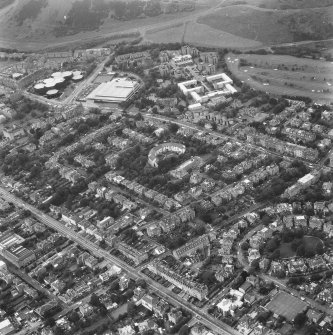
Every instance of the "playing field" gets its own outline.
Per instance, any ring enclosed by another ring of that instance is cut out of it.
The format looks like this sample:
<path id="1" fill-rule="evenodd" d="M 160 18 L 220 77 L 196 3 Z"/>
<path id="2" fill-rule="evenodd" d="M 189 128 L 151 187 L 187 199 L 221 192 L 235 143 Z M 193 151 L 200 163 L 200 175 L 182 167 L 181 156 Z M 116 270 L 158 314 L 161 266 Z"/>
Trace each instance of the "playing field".
<path id="1" fill-rule="evenodd" d="M 279 55 L 257 55 L 247 54 L 237 55 L 229 54 L 225 57 L 229 70 L 239 79 L 256 89 L 280 95 L 308 96 L 315 101 L 324 102 L 328 102 L 333 101 L 333 74 L 331 62 Z"/>
<path id="2" fill-rule="evenodd" d="M 307 309 L 307 304 L 299 299 L 285 292 L 278 292 L 266 306 L 266 308 L 275 314 L 285 317 L 289 321 L 293 321 L 297 314 L 301 313 Z"/>

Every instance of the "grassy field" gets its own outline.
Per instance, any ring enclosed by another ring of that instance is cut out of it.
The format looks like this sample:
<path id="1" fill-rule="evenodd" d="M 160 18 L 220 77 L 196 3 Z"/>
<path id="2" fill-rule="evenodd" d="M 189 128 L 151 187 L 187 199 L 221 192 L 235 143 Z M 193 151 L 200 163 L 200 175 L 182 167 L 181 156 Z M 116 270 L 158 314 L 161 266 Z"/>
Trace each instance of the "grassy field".
<path id="1" fill-rule="evenodd" d="M 315 101 L 328 102 L 333 101 L 332 89 L 333 81 L 332 64 L 329 62 L 289 56 L 277 55 L 255 55 L 245 54 L 239 55 L 227 54 L 226 60 L 229 70 L 240 80 L 246 83 L 256 89 L 279 95 L 284 95 L 307 96 L 311 98 Z"/>
<path id="2" fill-rule="evenodd" d="M 288 321 L 293 321 L 297 314 L 301 313 L 307 308 L 307 304 L 299 299 L 285 292 L 278 292 L 273 298 L 267 305 L 266 308 L 274 313 L 278 315 L 284 316 Z"/>
<path id="3" fill-rule="evenodd" d="M 59 26 L 63 26 L 67 18 L 67 14 L 71 12 L 72 4 L 81 0 L 38 0 L 38 4 L 42 4 L 46 1 L 46 6 L 32 6 L 33 0 L 16 0 L 15 5 L 0 9 L 0 46 L 10 48 L 17 48 L 21 50 L 38 50 L 66 44 L 71 48 L 73 43 L 79 43 L 82 41 L 94 40 L 97 38 L 102 38 L 122 33 L 139 32 L 143 34 L 149 30 L 162 27 L 165 25 L 176 25 L 184 22 L 188 20 L 194 19 L 210 10 L 214 5 L 218 5 L 219 1 L 215 0 L 200 0 L 196 2 L 196 9 L 192 11 L 169 14 L 163 14 L 156 16 L 126 20 L 118 20 L 110 16 L 104 19 L 101 25 L 95 29 L 88 30 L 80 29 L 78 30 L 72 29 L 77 34 L 66 36 L 54 35 L 59 32 Z M 23 12 L 22 9 L 28 6 L 29 10 Z M 76 24 L 82 24 L 82 20 L 77 23 L 76 19 Z M 174 38 L 171 33 L 170 38 Z M 24 23 L 20 24 L 24 19 Z"/>
<path id="4" fill-rule="evenodd" d="M 92 0 L 93 13 L 90 13 L 90 2 L 86 0 L 13 0 L 14 4 L 0 9 L 0 46 L 10 48 L 18 48 L 22 50 L 37 50 L 61 45 L 65 45 L 72 47 L 72 43 L 76 45 L 82 41 L 86 42 L 98 38 L 108 37 L 112 34 L 135 32 L 142 34 L 146 41 L 161 42 L 177 42 L 182 41 L 199 45 L 212 47 L 249 48 L 301 40 L 315 39 L 333 36 L 333 27 L 330 23 L 333 12 L 333 7 L 325 7 L 333 4 L 332 0 L 311 0 L 202 0 L 196 0 L 196 10 L 189 12 L 182 12 L 141 18 L 137 15 L 135 19 L 115 19 L 112 10 L 108 13 L 98 12 L 96 5 L 98 1 Z M 112 0 L 105 0 L 106 4 Z M 72 10 L 74 4 L 76 10 Z M 315 8 L 307 10 L 303 8 Z"/>
<path id="5" fill-rule="evenodd" d="M 316 253 L 316 247 L 318 243 L 322 242 L 319 238 L 312 236 L 304 236 L 302 239 L 303 244 L 306 250 Z M 292 257 L 296 255 L 296 251 L 292 250 L 291 245 L 293 243 L 289 242 L 291 243 L 282 243 L 279 248 L 280 252 L 280 257 L 283 258 L 288 258 Z"/>
<path id="6" fill-rule="evenodd" d="M 258 47 L 262 45 L 260 42 L 238 36 L 222 31 L 212 28 L 204 24 L 194 23 L 196 22 L 190 22 L 187 26 L 184 38 L 185 42 L 190 44 L 199 45 L 210 47 L 217 47 L 240 48 L 240 49 L 245 48 Z"/>
<path id="7" fill-rule="evenodd" d="M 239 36 L 245 38 L 261 42 L 268 45 L 307 40 L 316 40 L 330 38 L 333 36 L 333 27 L 331 23 L 332 11 L 332 7 L 307 10 L 282 10 L 262 8 L 251 5 L 232 5 L 234 6 L 223 7 L 214 13 L 201 17 L 198 21 L 198 23 L 204 24 L 212 28 Z"/>
<path id="8" fill-rule="evenodd" d="M 180 23 L 169 27 L 152 29 L 145 33 L 145 40 L 150 42 L 159 43 L 181 42 L 184 32 L 185 25 L 182 23 Z"/>
<path id="9" fill-rule="evenodd" d="M 237 3 L 242 3 L 254 6 L 257 6 L 261 8 L 274 9 L 278 9 L 282 10 L 287 9 L 296 9 L 313 8 L 317 8 L 331 6 L 333 5 L 333 0 L 278 0 L 280 1 L 274 0 L 240 0 L 242 1 L 234 0 L 226 0 L 223 4 L 223 6 L 228 6 Z"/>
<path id="10" fill-rule="evenodd" d="M 284 14 L 279 12 L 257 10 L 246 6 L 234 6 L 223 8 L 213 14 L 208 15 L 198 20 L 199 23 L 204 24 L 212 28 L 223 31 L 245 38 L 269 44 L 278 44 L 293 41 L 293 37 L 286 26 L 279 23 L 278 21 L 282 18 Z"/>

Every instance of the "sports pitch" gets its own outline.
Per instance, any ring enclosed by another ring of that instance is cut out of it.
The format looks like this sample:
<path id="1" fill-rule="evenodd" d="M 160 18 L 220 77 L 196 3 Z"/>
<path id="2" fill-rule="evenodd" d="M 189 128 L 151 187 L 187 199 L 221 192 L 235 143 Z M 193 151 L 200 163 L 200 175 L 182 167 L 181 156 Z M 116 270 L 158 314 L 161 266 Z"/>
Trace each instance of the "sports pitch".
<path id="1" fill-rule="evenodd" d="M 299 299 L 285 292 L 278 292 L 266 306 L 266 308 L 275 314 L 285 317 L 289 321 L 293 321 L 296 316 L 300 313 L 304 312 L 307 308 L 307 304 Z"/>

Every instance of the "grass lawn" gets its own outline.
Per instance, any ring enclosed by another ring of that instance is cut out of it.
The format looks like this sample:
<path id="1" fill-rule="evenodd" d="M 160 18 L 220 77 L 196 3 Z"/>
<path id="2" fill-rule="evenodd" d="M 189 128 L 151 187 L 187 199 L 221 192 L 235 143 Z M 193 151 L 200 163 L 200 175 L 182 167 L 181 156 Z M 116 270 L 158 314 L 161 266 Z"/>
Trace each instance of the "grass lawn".
<path id="1" fill-rule="evenodd" d="M 305 248 L 307 250 L 315 252 L 316 246 L 318 242 L 322 242 L 320 238 L 312 236 L 305 236 L 301 239 L 294 239 L 297 241 L 302 240 Z M 288 258 L 292 257 L 296 255 L 296 251 L 293 251 L 291 247 L 292 242 L 287 242 L 289 243 L 281 243 L 280 248 L 279 246 L 280 253 L 280 257 L 283 258 Z"/>

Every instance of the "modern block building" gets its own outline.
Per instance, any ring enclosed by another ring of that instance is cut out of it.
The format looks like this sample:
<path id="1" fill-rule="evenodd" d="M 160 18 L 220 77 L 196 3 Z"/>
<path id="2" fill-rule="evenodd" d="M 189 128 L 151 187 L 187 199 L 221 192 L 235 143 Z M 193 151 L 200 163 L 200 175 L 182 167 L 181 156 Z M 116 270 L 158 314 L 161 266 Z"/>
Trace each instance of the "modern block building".
<path id="1" fill-rule="evenodd" d="M 117 103 L 126 102 L 130 100 L 139 89 L 141 85 L 137 81 L 126 78 L 116 78 L 111 81 L 102 83 L 94 90 L 88 95 L 87 100 L 93 100 L 97 102 L 108 102 Z"/>

